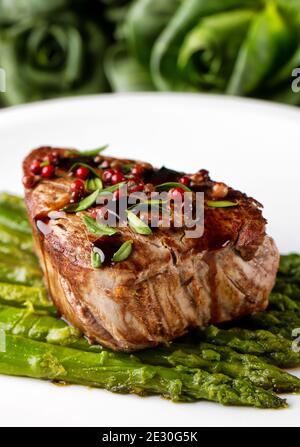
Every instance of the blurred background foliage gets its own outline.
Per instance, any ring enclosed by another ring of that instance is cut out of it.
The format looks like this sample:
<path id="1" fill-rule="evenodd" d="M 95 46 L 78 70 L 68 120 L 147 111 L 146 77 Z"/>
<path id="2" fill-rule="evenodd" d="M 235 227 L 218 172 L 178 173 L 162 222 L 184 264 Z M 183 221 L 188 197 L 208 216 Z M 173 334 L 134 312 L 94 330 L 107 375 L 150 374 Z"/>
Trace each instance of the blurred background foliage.
<path id="1" fill-rule="evenodd" d="M 221 93 L 270 99 L 296 105 L 300 105 L 300 94 L 292 91 L 292 70 L 300 66 L 300 0 L 48 0 L 0 0 L 0 67 L 6 71 L 6 92 L 0 95 L 2 105 L 10 105 L 47 98 L 113 91 L 172 91 Z"/>

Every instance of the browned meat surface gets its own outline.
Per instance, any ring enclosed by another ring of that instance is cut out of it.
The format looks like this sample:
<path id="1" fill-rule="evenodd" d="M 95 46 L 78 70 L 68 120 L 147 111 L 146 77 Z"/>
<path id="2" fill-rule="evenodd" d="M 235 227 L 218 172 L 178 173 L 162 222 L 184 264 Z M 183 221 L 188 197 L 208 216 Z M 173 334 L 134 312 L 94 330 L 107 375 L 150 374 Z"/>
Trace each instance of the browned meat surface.
<path id="1" fill-rule="evenodd" d="M 82 218 L 82 213 L 68 214 L 48 223 L 45 219 L 49 212 L 60 209 L 70 201 L 70 190 L 71 178 L 58 166 L 56 178 L 39 180 L 34 187 L 26 188 L 26 202 L 33 229 L 37 252 L 44 271 L 46 284 L 51 298 L 63 316 L 91 339 L 116 350 L 132 351 L 155 345 L 175 339 L 194 327 L 227 321 L 262 310 L 267 306 L 268 297 L 274 283 L 279 261 L 279 253 L 273 240 L 265 232 L 265 222 L 258 203 L 230 187 L 225 200 L 238 200 L 239 206 L 228 208 L 205 208 L 205 231 L 203 237 L 196 239 L 186 238 L 184 229 L 155 229 L 150 236 L 139 235 L 128 228 L 120 228 L 120 241 L 132 240 L 134 249 L 127 260 L 111 265 L 105 265 L 97 269 L 92 267 L 90 254 L 97 237 L 89 234 Z M 214 184 L 206 171 L 200 171 L 197 175 L 191 176 L 193 189 L 205 192 L 205 199 L 212 199 Z M 174 179 L 178 173 L 154 170 L 145 164 L 145 183 L 161 183 L 166 180 Z M 28 177 L 31 161 L 42 158 L 49 153 L 50 148 L 41 148 L 32 152 L 24 161 L 24 174 Z M 131 162 L 116 160 L 102 156 L 96 160 L 98 165 L 104 161 L 111 166 Z M 36 224 L 37 220 L 45 222 L 45 228 L 51 225 L 51 231 L 39 231 Z M 62 158 L 66 155 L 66 150 L 56 149 Z M 69 156 L 74 160 L 79 156 L 73 153 Z"/>

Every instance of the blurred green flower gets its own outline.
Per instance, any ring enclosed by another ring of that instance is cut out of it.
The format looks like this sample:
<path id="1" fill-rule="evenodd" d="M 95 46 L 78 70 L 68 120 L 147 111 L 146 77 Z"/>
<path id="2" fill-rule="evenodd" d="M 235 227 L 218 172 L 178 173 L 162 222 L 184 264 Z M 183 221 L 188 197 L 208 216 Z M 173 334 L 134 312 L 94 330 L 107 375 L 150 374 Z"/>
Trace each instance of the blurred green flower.
<path id="1" fill-rule="evenodd" d="M 106 70 L 106 74 L 114 91 L 122 92 L 143 91 L 151 91 L 155 90 L 149 71 L 135 58 L 129 54 L 124 46 L 116 44 L 111 48 L 109 49 L 106 55 L 106 62 L 105 66 Z"/>
<path id="2" fill-rule="evenodd" d="M 7 92 L 0 94 L 0 101 L 7 105 L 53 97 L 103 92 L 110 88 L 114 91 L 134 91 L 147 90 L 209 92 L 257 97 L 285 102 L 291 104 L 300 104 L 300 92 L 292 91 L 293 71 L 300 66 L 300 0 L 50 0 L 0 0 L 0 68 L 5 69 Z"/>
<path id="3" fill-rule="evenodd" d="M 99 25 L 90 20 L 79 17 L 71 13 L 64 13 L 59 15 L 41 16 L 25 19 L 12 26 L 0 30 L 0 65 L 6 72 L 6 93 L 1 94 L 3 103 L 9 105 L 60 96 L 86 94 L 106 91 L 107 87 L 103 69 L 103 58 L 106 48 L 106 39 Z"/>
<path id="4" fill-rule="evenodd" d="M 0 0 L 0 23 L 7 23 L 14 22 L 21 19 L 25 16 L 32 16 L 42 14 L 47 14 L 55 12 L 70 6 L 72 0 L 8 0 Z"/>
<path id="5" fill-rule="evenodd" d="M 300 94 L 293 93 L 291 89 L 293 69 L 300 65 L 300 0 L 137 0 L 131 6 L 122 24 L 123 54 L 127 51 L 128 67 L 133 65 L 133 59 L 144 68 L 152 81 L 154 89 L 165 91 L 200 91 L 259 97 L 284 101 L 293 104 L 300 103 Z M 131 75 L 130 86 L 134 90 L 134 78 L 130 69 L 126 70 L 126 62 L 124 58 L 120 59 L 110 57 L 106 62 L 106 70 L 109 79 L 113 76 L 111 85 L 117 90 L 128 82 L 125 78 Z M 141 77 L 137 77 L 137 88 Z"/>

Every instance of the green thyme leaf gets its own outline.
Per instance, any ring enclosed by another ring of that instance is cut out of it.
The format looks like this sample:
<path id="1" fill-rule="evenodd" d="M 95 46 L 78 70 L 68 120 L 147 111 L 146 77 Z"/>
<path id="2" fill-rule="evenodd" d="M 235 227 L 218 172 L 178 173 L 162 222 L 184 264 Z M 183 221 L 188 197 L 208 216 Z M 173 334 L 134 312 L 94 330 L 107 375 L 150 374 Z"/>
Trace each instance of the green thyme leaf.
<path id="1" fill-rule="evenodd" d="M 192 192 L 192 190 L 188 187 L 180 183 L 176 182 L 168 182 L 156 186 L 155 189 L 162 191 L 167 191 L 171 189 L 172 188 L 179 187 L 183 189 L 184 191 L 188 192 Z"/>
<path id="2" fill-rule="evenodd" d="M 103 189 L 103 190 L 100 191 L 100 195 L 105 195 L 107 193 L 112 193 L 121 188 L 125 183 L 126 182 L 121 182 L 119 183 L 111 186 Z"/>
<path id="3" fill-rule="evenodd" d="M 130 255 L 132 251 L 133 240 L 126 240 L 128 241 L 124 242 L 117 252 L 114 254 L 112 260 L 115 262 L 120 262 L 126 260 Z"/>
<path id="4" fill-rule="evenodd" d="M 77 162 L 73 164 L 69 171 L 73 171 L 77 168 L 81 166 L 85 167 L 86 168 L 96 177 L 100 179 L 100 175 L 98 174 L 96 170 L 89 165 L 85 163 L 84 163 Z"/>
<path id="5" fill-rule="evenodd" d="M 155 207 L 159 207 L 164 205 L 169 202 L 164 200 L 158 199 L 151 199 L 131 205 L 128 209 L 129 210 L 133 210 L 138 207 L 145 206 L 148 210 L 148 205 Z"/>
<path id="6" fill-rule="evenodd" d="M 217 201 L 209 200 L 206 202 L 209 207 L 218 208 L 234 207 L 238 205 L 238 203 L 237 202 L 225 201 Z"/>
<path id="7" fill-rule="evenodd" d="M 94 251 L 94 249 L 92 249 L 91 254 L 91 264 L 93 268 L 100 268 L 102 264 L 101 259 L 101 257 L 99 253 Z"/>
<path id="8" fill-rule="evenodd" d="M 97 236 L 101 236 L 106 235 L 111 236 L 117 233 L 118 231 L 117 229 L 110 227 L 107 225 L 103 225 L 99 224 L 96 220 L 89 216 L 85 215 L 84 217 L 83 215 L 83 220 L 89 232 Z"/>
<path id="9" fill-rule="evenodd" d="M 98 177 L 93 178 L 87 179 L 85 183 L 85 187 L 88 192 L 92 192 L 98 189 L 100 190 L 103 188 L 103 184 L 101 179 Z"/>
<path id="10" fill-rule="evenodd" d="M 122 170 L 124 174 L 129 174 L 131 172 L 132 168 L 135 165 L 131 164 L 124 164 L 126 165 L 122 165 Z"/>
<path id="11" fill-rule="evenodd" d="M 64 211 L 71 213 L 75 213 L 81 211 L 83 211 L 91 207 L 96 201 L 100 191 L 98 188 L 97 190 L 77 203 L 69 205 L 63 208 L 63 212 Z"/>
<path id="12" fill-rule="evenodd" d="M 102 152 L 106 149 L 107 149 L 109 145 L 104 145 L 102 147 L 90 150 L 83 151 L 79 151 L 80 156 L 83 157 L 91 157 L 96 156 Z"/>
<path id="13" fill-rule="evenodd" d="M 129 225 L 132 230 L 139 234 L 146 235 L 151 235 L 152 231 L 150 227 L 138 217 L 131 211 L 127 209 L 127 213 Z"/>

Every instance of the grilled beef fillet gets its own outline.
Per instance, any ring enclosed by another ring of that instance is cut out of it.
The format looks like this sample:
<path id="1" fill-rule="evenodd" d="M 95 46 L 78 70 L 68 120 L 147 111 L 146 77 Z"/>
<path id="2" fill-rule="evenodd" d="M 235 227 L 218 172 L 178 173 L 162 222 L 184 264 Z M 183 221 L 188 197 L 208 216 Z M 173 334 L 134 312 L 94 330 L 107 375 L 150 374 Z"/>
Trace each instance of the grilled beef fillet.
<path id="1" fill-rule="evenodd" d="M 84 162 L 95 168 L 100 175 L 109 167 L 128 173 L 135 163 L 145 184 L 145 191 L 152 191 L 153 185 L 169 181 L 177 181 L 183 174 L 163 168 L 158 170 L 147 164 L 101 156 L 82 159 L 78 151 L 43 147 L 33 151 L 24 161 L 26 203 L 33 230 L 35 245 L 44 273 L 49 294 L 62 316 L 79 328 L 90 339 L 115 350 L 132 351 L 170 341 L 186 333 L 189 329 L 213 323 L 220 323 L 266 309 L 269 294 L 274 284 L 279 261 L 279 254 L 273 239 L 266 235 L 265 228 L 266 222 L 262 215 L 259 203 L 240 192 L 212 181 L 205 169 L 190 177 L 192 190 L 205 192 L 205 200 L 220 198 L 238 203 L 236 207 L 220 208 L 205 207 L 205 229 L 203 237 L 194 239 L 186 237 L 184 228 L 153 229 L 153 235 L 139 235 L 128 227 L 119 228 L 119 235 L 99 239 L 88 231 L 82 219 L 84 214 L 91 215 L 95 207 L 79 213 L 56 214 L 49 223 L 49 213 L 59 210 L 70 203 L 72 183 L 75 179 L 68 170 L 74 162 Z M 133 241 L 133 250 L 128 259 L 117 263 L 106 262 L 99 268 L 91 267 L 91 251 L 95 245 L 109 251 L 116 251 L 116 240 L 119 245 L 129 239 Z M 55 174 L 51 179 L 33 175 L 32 163 L 44 161 L 50 153 L 49 161 L 55 164 Z"/>

